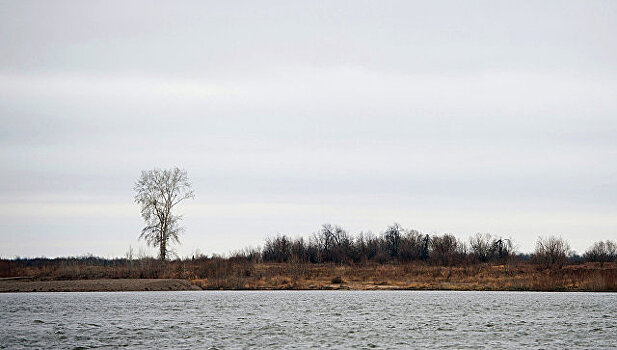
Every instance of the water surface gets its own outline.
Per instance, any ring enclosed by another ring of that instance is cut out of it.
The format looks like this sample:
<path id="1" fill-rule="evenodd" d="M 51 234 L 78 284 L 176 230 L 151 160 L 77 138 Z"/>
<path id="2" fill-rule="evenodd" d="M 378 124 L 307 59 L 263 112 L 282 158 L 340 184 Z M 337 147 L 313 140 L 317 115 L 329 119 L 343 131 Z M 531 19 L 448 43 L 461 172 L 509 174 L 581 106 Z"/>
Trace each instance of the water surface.
<path id="1" fill-rule="evenodd" d="M 419 348 L 514 348 L 617 348 L 617 294 L 601 293 L 467 292 L 426 291 L 197 291 L 187 292 L 37 293 L 0 294 L 0 348 L 51 347 L 74 348 L 113 347 L 149 348 L 311 348 L 316 347 L 353 348 Z"/>

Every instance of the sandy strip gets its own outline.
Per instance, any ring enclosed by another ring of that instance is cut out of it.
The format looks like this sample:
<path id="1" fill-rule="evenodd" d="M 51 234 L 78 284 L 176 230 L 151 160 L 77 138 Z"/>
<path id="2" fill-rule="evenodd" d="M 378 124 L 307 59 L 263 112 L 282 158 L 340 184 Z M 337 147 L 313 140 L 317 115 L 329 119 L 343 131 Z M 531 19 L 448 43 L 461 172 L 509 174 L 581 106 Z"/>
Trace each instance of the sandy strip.
<path id="1" fill-rule="evenodd" d="M 106 279 L 84 280 L 52 281 L 36 281 L 14 280 L 0 280 L 0 292 L 81 292 L 104 291 L 173 291 L 200 290 L 200 288 L 185 280 L 175 279 Z"/>

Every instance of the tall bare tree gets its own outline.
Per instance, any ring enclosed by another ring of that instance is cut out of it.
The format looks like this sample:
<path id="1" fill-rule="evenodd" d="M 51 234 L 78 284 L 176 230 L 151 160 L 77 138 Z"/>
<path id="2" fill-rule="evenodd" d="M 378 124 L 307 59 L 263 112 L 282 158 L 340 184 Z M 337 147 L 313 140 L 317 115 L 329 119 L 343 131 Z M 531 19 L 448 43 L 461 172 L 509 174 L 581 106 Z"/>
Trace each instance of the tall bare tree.
<path id="1" fill-rule="evenodd" d="M 194 192 L 188 178 L 187 171 L 176 168 L 166 170 L 156 169 L 142 171 L 141 175 L 134 187 L 136 193 L 135 200 L 141 207 L 141 214 L 146 224 L 138 238 L 146 240 L 147 244 L 159 248 L 159 256 L 162 261 L 166 260 L 169 250 L 169 245 L 172 241 L 179 244 L 179 235 L 183 229 L 179 224 L 182 216 L 173 214 L 172 211 L 175 206 L 185 199 L 194 198 Z"/>

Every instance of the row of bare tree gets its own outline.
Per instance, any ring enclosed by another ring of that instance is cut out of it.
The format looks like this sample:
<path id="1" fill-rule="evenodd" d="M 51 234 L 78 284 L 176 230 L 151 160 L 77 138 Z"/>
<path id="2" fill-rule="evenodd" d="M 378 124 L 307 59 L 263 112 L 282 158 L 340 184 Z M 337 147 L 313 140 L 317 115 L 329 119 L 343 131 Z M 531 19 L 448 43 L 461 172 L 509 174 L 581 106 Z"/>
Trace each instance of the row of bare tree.
<path id="1" fill-rule="evenodd" d="M 465 244 L 451 234 L 435 235 L 422 234 L 418 231 L 404 228 L 397 224 L 391 225 L 381 234 L 361 233 L 355 237 L 339 226 L 324 224 L 321 229 L 307 240 L 303 238 L 291 238 L 282 234 L 266 240 L 262 253 L 263 262 L 279 262 L 298 261 L 316 263 L 325 262 L 346 263 L 351 262 L 358 263 L 372 261 L 380 263 L 393 262 L 428 261 L 442 265 L 453 265 L 463 263 L 463 261 L 484 262 L 504 262 L 514 254 L 514 248 L 511 240 L 506 238 L 492 236 L 488 234 L 479 234 L 471 238 L 469 244 Z"/>
<path id="2" fill-rule="evenodd" d="M 285 235 L 279 235 L 267 239 L 260 255 L 261 260 L 268 262 L 302 262 L 319 263 L 323 262 L 346 263 L 360 263 L 372 261 L 380 263 L 422 261 L 438 265 L 457 265 L 467 263 L 504 263 L 517 257 L 512 239 L 486 234 L 477 234 L 465 242 L 450 234 L 436 235 L 423 234 L 418 231 L 404 228 L 397 224 L 390 226 L 382 233 L 378 235 L 363 233 L 354 236 L 339 226 L 326 224 L 308 239 L 289 237 Z M 575 257 L 567 241 L 559 237 L 552 236 L 547 238 L 540 237 L 536 243 L 536 249 L 529 257 L 532 262 L 547 266 L 562 265 Z M 610 241 L 595 243 L 579 260 L 598 262 L 617 261 L 617 243 Z M 253 250 L 253 258 L 257 255 Z"/>

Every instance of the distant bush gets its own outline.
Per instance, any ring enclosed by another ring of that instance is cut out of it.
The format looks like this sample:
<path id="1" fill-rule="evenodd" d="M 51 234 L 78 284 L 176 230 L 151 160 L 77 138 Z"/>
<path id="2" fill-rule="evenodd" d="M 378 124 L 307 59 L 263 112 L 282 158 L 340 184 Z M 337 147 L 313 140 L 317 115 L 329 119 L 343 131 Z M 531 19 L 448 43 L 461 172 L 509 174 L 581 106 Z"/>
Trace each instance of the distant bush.
<path id="1" fill-rule="evenodd" d="M 539 237 L 536 243 L 536 247 L 532 257 L 532 261 L 547 267 L 562 266 L 565 264 L 572 253 L 568 242 L 560 237 L 551 236 L 547 238 Z"/>
<path id="2" fill-rule="evenodd" d="M 284 235 L 280 235 L 274 238 L 270 238 L 266 239 L 265 245 L 262 252 L 262 256 L 264 261 L 278 262 L 286 262 L 290 259 L 292 252 L 292 240 Z"/>
<path id="3" fill-rule="evenodd" d="M 419 232 L 415 230 L 406 230 L 401 236 L 397 255 L 399 260 L 403 262 L 418 260 L 422 260 L 428 257 L 428 251 L 425 252 L 425 240 L 429 238 L 424 236 Z"/>
<path id="4" fill-rule="evenodd" d="M 429 256 L 432 262 L 439 265 L 448 266 L 462 263 L 466 254 L 464 244 L 455 238 L 457 237 L 450 234 L 443 234 L 445 235 L 432 237 L 430 244 L 431 249 Z"/>
<path id="5" fill-rule="evenodd" d="M 470 246 L 470 258 L 476 262 L 505 262 L 510 257 L 514 255 L 514 250 L 512 242 L 510 239 L 499 238 L 495 238 L 488 234 L 481 234 L 479 233 L 470 238 L 469 248 Z"/>
<path id="6" fill-rule="evenodd" d="M 600 241 L 593 244 L 585 253 L 583 257 L 586 261 L 603 263 L 606 262 L 617 261 L 617 243 L 613 241 L 608 240 L 606 241 Z"/>

